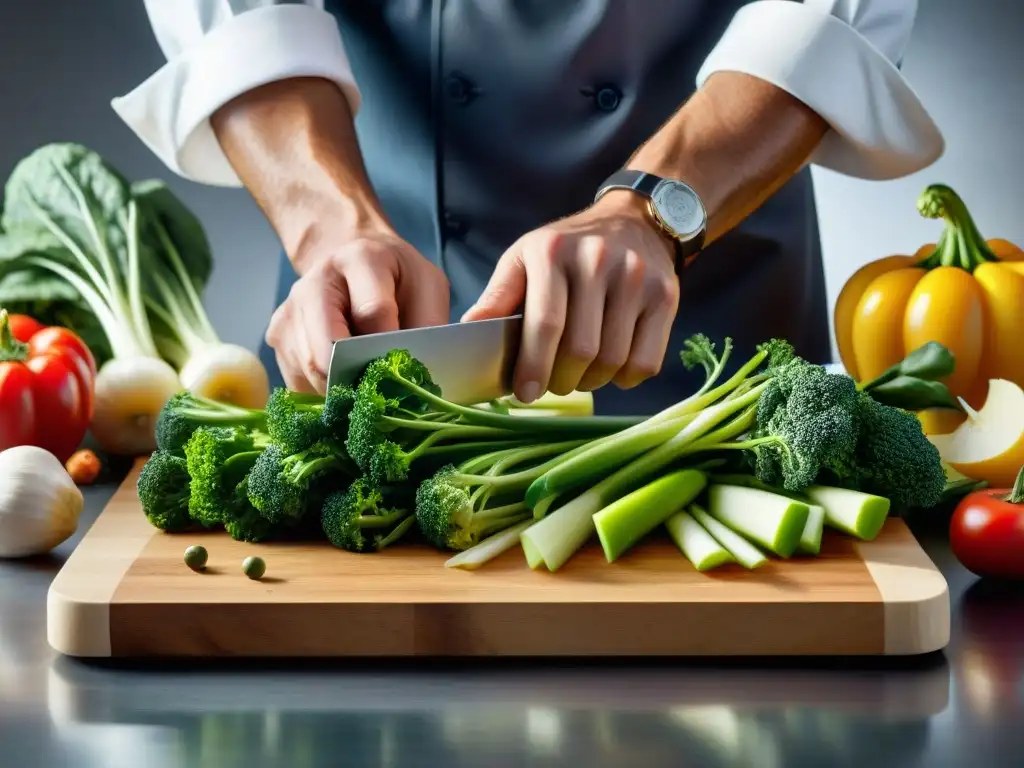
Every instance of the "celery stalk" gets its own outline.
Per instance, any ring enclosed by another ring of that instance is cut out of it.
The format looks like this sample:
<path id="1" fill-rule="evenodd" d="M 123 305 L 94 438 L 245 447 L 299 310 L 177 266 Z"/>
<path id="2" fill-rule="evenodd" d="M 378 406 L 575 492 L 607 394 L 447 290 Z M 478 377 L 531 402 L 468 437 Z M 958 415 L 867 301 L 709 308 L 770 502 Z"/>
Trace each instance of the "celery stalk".
<path id="1" fill-rule="evenodd" d="M 622 497 L 598 512 L 592 518 L 608 562 L 614 561 L 669 517 L 692 501 L 705 487 L 707 479 L 705 474 L 696 470 L 686 469 L 669 473 Z"/>

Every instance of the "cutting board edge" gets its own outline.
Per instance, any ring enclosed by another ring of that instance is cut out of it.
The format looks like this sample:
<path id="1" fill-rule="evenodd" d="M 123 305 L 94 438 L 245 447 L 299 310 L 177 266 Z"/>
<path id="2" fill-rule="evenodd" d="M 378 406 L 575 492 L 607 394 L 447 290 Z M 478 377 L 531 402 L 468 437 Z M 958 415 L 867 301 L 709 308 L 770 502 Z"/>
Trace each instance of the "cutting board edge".
<path id="1" fill-rule="evenodd" d="M 158 532 L 142 514 L 133 514 L 132 504 L 119 504 L 115 502 L 136 498 L 137 477 L 147 458 L 138 458 L 133 467 L 56 575 L 47 592 L 47 640 L 52 649 L 64 655 L 83 658 L 107 658 L 112 656 L 110 608 L 116 589 L 152 537 Z M 111 540 L 119 546 L 112 552 L 109 547 Z"/>
<path id="2" fill-rule="evenodd" d="M 857 542 L 855 546 L 878 590 L 884 610 L 884 656 L 921 655 L 945 649 L 951 640 L 951 601 L 948 582 L 908 528 L 907 535 L 915 542 L 913 547 L 900 546 L 898 541 L 877 539 L 870 542 Z"/>

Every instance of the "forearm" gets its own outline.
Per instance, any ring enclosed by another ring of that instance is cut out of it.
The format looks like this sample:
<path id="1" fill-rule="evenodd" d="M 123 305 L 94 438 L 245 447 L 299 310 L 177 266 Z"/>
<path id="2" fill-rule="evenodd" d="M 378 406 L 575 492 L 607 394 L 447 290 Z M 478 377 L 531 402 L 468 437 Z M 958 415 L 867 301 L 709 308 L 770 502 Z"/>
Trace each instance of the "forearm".
<path id="1" fill-rule="evenodd" d="M 272 83 L 243 94 L 218 110 L 211 118 L 211 125 L 229 162 L 274 227 L 297 271 L 302 274 L 309 266 L 305 255 L 318 250 L 312 247 L 330 231 L 331 236 L 354 236 L 369 229 L 387 227 L 386 217 L 368 179 L 356 137 L 352 113 L 344 94 L 330 81 L 314 78 L 297 78 Z"/>
<path id="2" fill-rule="evenodd" d="M 719 72 L 712 76 L 674 116 L 633 155 L 625 167 L 683 180 L 692 186 L 706 206 L 708 217 L 708 243 L 728 232 L 756 209 L 803 166 L 828 130 L 828 124 L 811 109 L 786 92 L 762 80 L 741 73 Z"/>

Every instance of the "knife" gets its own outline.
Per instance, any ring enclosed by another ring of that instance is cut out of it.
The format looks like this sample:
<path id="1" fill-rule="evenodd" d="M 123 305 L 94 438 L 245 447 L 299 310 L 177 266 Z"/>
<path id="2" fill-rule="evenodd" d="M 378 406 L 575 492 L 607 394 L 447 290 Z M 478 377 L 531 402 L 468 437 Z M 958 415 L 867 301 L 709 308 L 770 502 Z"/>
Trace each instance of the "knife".
<path id="1" fill-rule="evenodd" d="M 522 315 L 365 335 L 339 340 L 334 343 L 328 374 L 328 386 L 339 384 L 354 384 L 370 362 L 394 349 L 404 349 L 426 366 L 447 400 L 463 405 L 474 405 L 512 394 L 512 376 L 522 330 Z"/>

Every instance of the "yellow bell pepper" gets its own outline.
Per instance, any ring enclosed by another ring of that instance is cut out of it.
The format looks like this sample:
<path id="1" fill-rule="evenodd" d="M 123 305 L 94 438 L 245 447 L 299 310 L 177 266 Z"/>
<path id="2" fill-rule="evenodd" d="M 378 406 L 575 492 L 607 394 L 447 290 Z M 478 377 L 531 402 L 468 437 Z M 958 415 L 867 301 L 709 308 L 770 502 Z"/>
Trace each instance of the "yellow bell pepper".
<path id="1" fill-rule="evenodd" d="M 1021 340 L 1024 336 L 1024 250 L 1004 239 L 984 240 L 962 199 L 950 187 L 938 184 L 927 187 L 918 200 L 918 211 L 927 218 L 944 219 L 945 228 L 937 243 L 921 247 L 914 256 L 889 256 L 865 265 L 848 279 L 838 298 L 834 314 L 836 338 L 842 363 L 850 375 L 861 382 L 870 381 L 928 341 L 939 342 L 955 356 L 955 371 L 943 381 L 952 393 L 977 409 L 984 403 L 990 379 L 1005 379 L 1024 387 L 1024 355 L 1021 351 Z M 919 414 L 926 432 L 933 434 L 951 432 L 965 417 L 960 412 L 946 411 Z"/>

